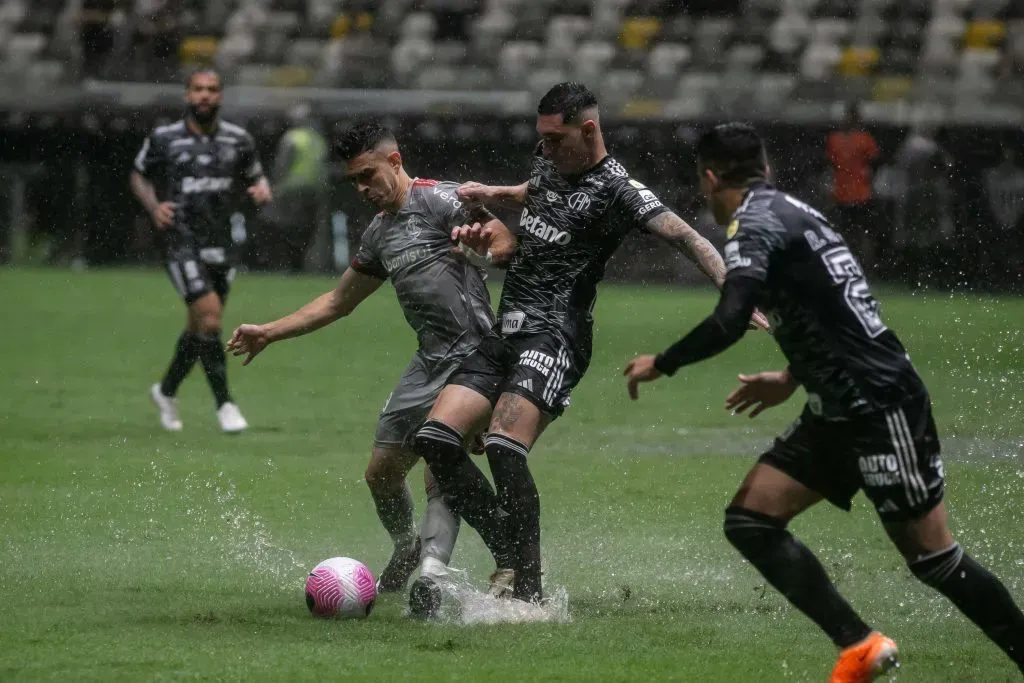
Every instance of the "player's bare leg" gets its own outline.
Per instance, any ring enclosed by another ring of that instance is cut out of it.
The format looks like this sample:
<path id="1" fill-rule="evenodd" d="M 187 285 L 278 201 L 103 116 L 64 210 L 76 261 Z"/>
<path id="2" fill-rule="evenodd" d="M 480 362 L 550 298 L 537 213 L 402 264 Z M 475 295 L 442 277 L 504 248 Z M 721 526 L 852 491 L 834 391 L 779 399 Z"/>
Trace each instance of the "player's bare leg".
<path id="1" fill-rule="evenodd" d="M 220 295 L 215 292 L 208 292 L 189 306 L 188 329 L 192 334 L 196 344 L 198 358 L 202 364 L 217 406 L 217 417 L 222 430 L 227 433 L 236 433 L 244 430 L 249 426 L 237 407 L 233 402 L 228 388 L 227 375 L 226 356 L 221 338 L 221 322 L 223 310 L 223 303 Z"/>
<path id="2" fill-rule="evenodd" d="M 1017 664 L 1018 668 L 1024 673 L 1024 616 L 1007 589 L 996 577 L 966 554 L 953 537 L 948 527 L 945 505 L 941 502 L 918 520 L 884 524 L 887 533 L 907 562 L 910 569 L 916 577 L 947 597 Z"/>
<path id="3" fill-rule="evenodd" d="M 411 492 L 406 481 L 409 472 L 419 459 L 414 453 L 397 445 L 392 446 L 376 444 L 365 474 L 365 480 L 373 498 L 379 519 L 392 540 L 394 548 L 391 558 L 378 578 L 378 591 L 383 592 L 394 592 L 404 590 L 409 577 L 419 562 L 420 546 L 414 523 L 414 507 Z"/>
<path id="4" fill-rule="evenodd" d="M 495 407 L 485 444 L 485 448 L 501 507 L 509 514 L 509 530 L 515 553 L 515 581 L 513 597 L 527 601 L 539 601 L 542 596 L 540 537 L 540 500 L 536 485 L 528 466 L 527 457 L 530 449 L 550 421 L 530 400 L 516 394 L 504 393 L 499 399 Z"/>
<path id="5" fill-rule="evenodd" d="M 840 661 L 842 665 L 847 653 L 860 653 L 859 648 L 867 647 L 871 656 L 870 669 L 879 673 L 898 664 L 894 645 L 879 634 L 875 635 L 840 594 L 813 553 L 785 529 L 789 521 L 821 500 L 822 496 L 778 469 L 760 462 L 749 473 L 726 510 L 724 532 L 729 541 L 765 578 L 770 584 L 820 627 L 843 652 Z M 874 677 L 837 677 L 834 671 L 832 681 L 867 681 Z"/>
<path id="6" fill-rule="evenodd" d="M 424 460 L 439 484 L 450 507 L 478 532 L 494 557 L 498 568 L 509 568 L 514 564 L 504 516 L 493 488 L 483 473 L 472 461 L 463 446 L 465 435 L 473 432 L 491 414 L 491 406 L 486 397 L 471 389 L 458 385 L 448 385 L 442 391 L 424 424 L 413 439 L 413 450 Z"/>

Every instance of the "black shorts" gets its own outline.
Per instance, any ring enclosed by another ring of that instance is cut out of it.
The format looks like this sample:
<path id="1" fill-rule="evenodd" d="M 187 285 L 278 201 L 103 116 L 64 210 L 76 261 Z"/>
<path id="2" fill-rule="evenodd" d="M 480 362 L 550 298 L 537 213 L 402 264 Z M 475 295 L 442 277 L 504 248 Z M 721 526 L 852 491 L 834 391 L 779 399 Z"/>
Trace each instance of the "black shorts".
<path id="1" fill-rule="evenodd" d="M 887 522 L 907 521 L 922 517 L 944 498 L 944 474 L 939 441 L 928 394 L 921 394 L 895 408 L 842 420 L 829 420 L 813 415 L 807 407 L 797 420 L 759 460 L 782 471 L 820 494 L 836 506 L 849 511 L 853 496 L 862 488 L 872 502 L 880 518 Z"/>
<path id="2" fill-rule="evenodd" d="M 217 293 L 222 303 L 226 302 L 235 273 L 235 268 L 226 257 L 224 249 L 177 248 L 169 252 L 165 264 L 166 269 L 175 288 L 186 304 L 190 305 L 211 291 Z"/>
<path id="3" fill-rule="evenodd" d="M 560 335 L 547 333 L 521 334 L 505 338 L 492 330 L 452 374 L 447 383 L 468 387 L 488 398 L 493 407 L 502 393 L 516 394 L 527 399 L 551 419 L 559 417 L 570 402 L 570 394 L 585 373 L 590 361 L 589 347 L 571 344 Z"/>

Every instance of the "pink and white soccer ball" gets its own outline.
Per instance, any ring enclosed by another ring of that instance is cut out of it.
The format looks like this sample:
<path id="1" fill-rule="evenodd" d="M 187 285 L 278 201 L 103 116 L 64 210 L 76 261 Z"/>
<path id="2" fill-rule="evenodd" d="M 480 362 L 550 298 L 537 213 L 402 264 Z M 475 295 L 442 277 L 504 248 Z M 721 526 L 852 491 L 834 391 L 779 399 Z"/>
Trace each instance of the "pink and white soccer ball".
<path id="1" fill-rule="evenodd" d="M 305 590 L 307 606 L 312 614 L 323 617 L 362 618 L 369 616 L 376 598 L 376 582 L 371 572 L 362 562 L 346 557 L 335 557 L 320 562 L 309 574 L 305 583 Z"/>

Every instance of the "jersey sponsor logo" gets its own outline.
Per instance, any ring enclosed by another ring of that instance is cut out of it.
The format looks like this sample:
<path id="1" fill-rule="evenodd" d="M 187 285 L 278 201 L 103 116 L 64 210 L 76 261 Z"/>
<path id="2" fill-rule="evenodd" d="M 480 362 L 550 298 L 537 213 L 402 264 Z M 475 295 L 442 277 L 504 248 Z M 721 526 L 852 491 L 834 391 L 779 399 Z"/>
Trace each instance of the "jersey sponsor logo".
<path id="1" fill-rule="evenodd" d="M 401 268 L 427 258 L 431 254 L 430 250 L 424 247 L 418 247 L 409 249 L 390 259 L 386 258 L 382 260 L 384 267 L 388 273 L 392 273 Z"/>
<path id="2" fill-rule="evenodd" d="M 436 185 L 432 191 L 432 195 L 438 196 L 451 204 L 454 208 L 458 209 L 462 208 L 463 204 L 456 195 L 440 188 Z"/>
<path id="3" fill-rule="evenodd" d="M 750 258 L 742 256 L 740 252 L 740 244 L 737 242 L 730 242 L 725 245 L 724 251 L 725 263 L 728 273 L 735 269 L 749 267 L 752 263 Z"/>
<path id="4" fill-rule="evenodd" d="M 657 200 L 655 201 L 644 205 L 641 209 L 637 212 L 640 217 L 659 207 L 663 206 L 661 202 Z"/>
<path id="5" fill-rule="evenodd" d="M 882 454 L 876 455 L 862 456 L 858 458 L 858 465 L 865 485 L 874 487 L 898 485 L 903 484 L 903 476 L 900 471 L 898 457 L 894 454 Z"/>
<path id="6" fill-rule="evenodd" d="M 646 189 L 646 186 L 638 181 L 633 179 L 629 179 L 629 184 L 633 187 L 638 190 L 642 190 Z"/>
<path id="7" fill-rule="evenodd" d="M 589 208 L 592 200 L 590 196 L 583 192 L 575 192 L 568 199 L 568 205 L 573 211 L 582 212 Z"/>
<path id="8" fill-rule="evenodd" d="M 210 192 L 220 192 L 229 190 L 233 184 L 233 179 L 229 177 L 206 177 L 202 178 L 186 177 L 182 179 L 181 188 L 182 194 L 192 194 Z"/>
<path id="9" fill-rule="evenodd" d="M 536 237 L 546 242 L 566 246 L 571 240 L 571 235 L 567 232 L 558 230 L 557 228 L 548 224 L 536 216 L 531 215 L 528 209 L 524 209 L 521 218 L 520 226 L 527 232 Z"/>
<path id="10" fill-rule="evenodd" d="M 733 219 L 729 225 L 726 232 L 726 238 L 730 239 L 734 237 L 738 231 L 739 227 L 739 223 L 737 219 Z"/>
<path id="11" fill-rule="evenodd" d="M 522 353 L 519 360 L 519 365 L 537 370 L 545 377 L 549 376 L 554 366 L 555 359 L 551 356 L 534 350 L 529 350 Z"/>
<path id="12" fill-rule="evenodd" d="M 525 313 L 521 312 L 510 312 L 504 314 L 502 317 L 502 333 L 506 335 L 512 334 L 518 332 L 522 327 L 523 323 L 525 320 Z"/>
<path id="13" fill-rule="evenodd" d="M 546 197 L 547 201 L 553 203 L 557 202 L 560 198 L 558 194 L 554 191 L 548 190 L 546 193 Z"/>
<path id="14" fill-rule="evenodd" d="M 654 193 L 649 190 L 644 189 L 639 191 L 639 195 L 642 201 L 649 203 L 658 201 L 658 200 Z"/>

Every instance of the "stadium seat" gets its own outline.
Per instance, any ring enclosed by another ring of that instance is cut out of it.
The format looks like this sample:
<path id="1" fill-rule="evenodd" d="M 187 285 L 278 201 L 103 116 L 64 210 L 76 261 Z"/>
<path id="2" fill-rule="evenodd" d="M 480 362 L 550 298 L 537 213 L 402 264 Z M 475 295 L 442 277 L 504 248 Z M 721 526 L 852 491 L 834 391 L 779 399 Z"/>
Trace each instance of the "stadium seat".
<path id="1" fill-rule="evenodd" d="M 690 48 L 686 44 L 665 42 L 657 45 L 648 53 L 647 70 L 648 74 L 657 79 L 675 79 L 685 65 L 689 63 L 692 55 Z"/>
<path id="2" fill-rule="evenodd" d="M 408 38 L 395 45 L 391 54 L 391 64 L 393 73 L 400 82 L 407 85 L 411 76 L 430 61 L 433 55 L 433 44 L 421 38 Z"/>
<path id="3" fill-rule="evenodd" d="M 843 54 L 842 50 L 835 44 L 823 43 L 809 45 L 803 54 L 800 64 L 800 72 L 807 80 L 818 81 L 831 77 Z"/>
<path id="4" fill-rule="evenodd" d="M 655 17 L 629 17 L 623 22 L 618 40 L 624 49 L 631 50 L 640 50 L 648 47 L 661 28 L 661 21 Z"/>
<path id="5" fill-rule="evenodd" d="M 316 39 L 300 39 L 293 42 L 288 48 L 286 58 L 286 63 L 290 65 L 303 65 L 311 67 L 317 66 L 321 61 L 324 48 L 324 42 Z"/>
<path id="6" fill-rule="evenodd" d="M 524 83 L 526 78 L 532 71 L 535 65 L 541 60 L 542 48 L 539 43 L 530 41 L 513 41 L 502 45 L 498 62 L 498 77 L 508 86 L 516 86 Z"/>
<path id="7" fill-rule="evenodd" d="M 23 68 L 35 60 L 43 51 L 47 44 L 47 37 L 41 34 L 15 33 L 8 38 L 3 48 L 3 53 L 10 66 L 17 68 Z"/>
<path id="8" fill-rule="evenodd" d="M 573 59 L 573 78 L 585 82 L 595 82 L 603 75 L 615 55 L 615 47 L 609 42 L 591 40 L 581 43 Z"/>
<path id="9" fill-rule="evenodd" d="M 876 101 L 897 101 L 905 99 L 912 89 L 913 83 L 912 79 L 902 76 L 890 76 L 880 78 L 876 80 L 872 91 L 872 99 Z"/>
<path id="10" fill-rule="evenodd" d="M 179 57 L 182 64 L 186 65 L 211 64 L 217 51 L 218 40 L 212 36 L 191 36 L 184 39 L 179 48 Z"/>
<path id="11" fill-rule="evenodd" d="M 547 67 L 533 70 L 527 76 L 526 89 L 536 95 L 543 94 L 555 84 L 566 80 L 567 74 L 563 69 Z"/>
<path id="12" fill-rule="evenodd" d="M 964 43 L 966 48 L 971 49 L 981 49 L 995 46 L 999 44 L 1005 35 L 1005 26 L 1001 21 L 985 20 L 979 21 L 972 21 L 967 27 L 964 37 Z"/>
<path id="13" fill-rule="evenodd" d="M 428 12 L 415 12 L 407 15 L 402 23 L 399 34 L 400 39 L 405 40 L 422 41 L 432 39 L 436 31 L 437 27 L 436 20 L 432 14 Z"/>
<path id="14" fill-rule="evenodd" d="M 842 52 L 842 56 L 837 65 L 837 70 L 841 75 L 849 77 L 856 77 L 869 75 L 878 63 L 880 56 L 879 48 L 869 47 L 850 47 Z"/>

